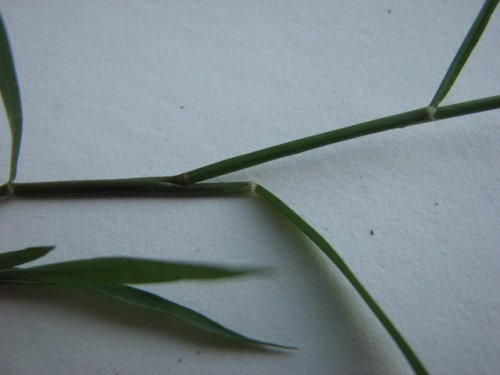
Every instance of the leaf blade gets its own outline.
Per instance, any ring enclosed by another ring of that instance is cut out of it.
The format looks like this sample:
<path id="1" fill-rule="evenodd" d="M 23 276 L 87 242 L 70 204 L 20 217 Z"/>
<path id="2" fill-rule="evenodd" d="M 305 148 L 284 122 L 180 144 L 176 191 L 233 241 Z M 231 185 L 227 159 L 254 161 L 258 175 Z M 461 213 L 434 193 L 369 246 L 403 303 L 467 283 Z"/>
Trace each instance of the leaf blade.
<path id="1" fill-rule="evenodd" d="M 43 257 L 56 247 L 52 246 L 47 246 L 45 247 L 30 247 L 25 249 L 13 251 L 8 252 L 0 254 L 0 269 L 4 269 L 17 266 L 37 259 Z"/>
<path id="2" fill-rule="evenodd" d="M 204 331 L 216 334 L 225 337 L 229 339 L 247 344 L 272 347 L 282 349 L 297 349 L 293 347 L 277 344 L 250 338 L 225 327 L 200 313 L 151 293 L 133 287 L 122 285 L 110 285 L 106 286 L 92 286 L 86 288 L 128 304 L 136 306 L 142 309 L 149 310 L 172 316 Z"/>
<path id="3" fill-rule="evenodd" d="M 190 279 L 195 280 L 213 279 L 238 276 L 256 272 L 255 268 L 240 269 L 200 264 L 164 261 L 138 258 L 120 257 L 103 257 L 63 262 L 28 268 L 0 271 L 0 280 L 10 280 L 39 281 L 64 285 L 95 285 L 118 284 L 133 284 L 163 282 L 167 282 Z"/>
<path id="4" fill-rule="evenodd" d="M 3 100 L 10 128 L 11 136 L 11 158 L 9 182 L 13 181 L 16 176 L 22 136 L 22 111 L 19 86 L 18 85 L 11 49 L 7 32 L 1 14 L 0 16 L 0 90 Z"/>
<path id="5" fill-rule="evenodd" d="M 490 19 L 499 1 L 497 0 L 486 0 L 458 50 L 451 63 L 437 90 L 435 95 L 431 101 L 430 106 L 437 107 L 445 97 L 451 88 L 480 38 Z"/>
<path id="6" fill-rule="evenodd" d="M 326 240 L 312 227 L 303 219 L 282 201 L 272 193 L 260 185 L 256 185 L 255 193 L 261 197 L 290 221 L 320 249 L 342 273 L 351 284 L 368 306 L 392 338 L 416 374 L 429 374 L 424 366 L 411 347 L 406 341 L 392 322 L 381 308 L 371 296 L 340 256 Z"/>

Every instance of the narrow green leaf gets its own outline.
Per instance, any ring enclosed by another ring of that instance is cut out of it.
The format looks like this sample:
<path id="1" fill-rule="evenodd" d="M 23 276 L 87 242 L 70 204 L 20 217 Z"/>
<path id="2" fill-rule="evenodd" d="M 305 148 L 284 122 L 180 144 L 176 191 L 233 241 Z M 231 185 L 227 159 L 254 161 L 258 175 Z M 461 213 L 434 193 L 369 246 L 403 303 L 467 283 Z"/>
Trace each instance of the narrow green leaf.
<path id="1" fill-rule="evenodd" d="M 205 331 L 217 334 L 233 340 L 248 344 L 259 345 L 285 349 L 297 349 L 293 347 L 276 344 L 254 339 L 247 337 L 227 328 L 203 315 L 186 307 L 180 305 L 151 293 L 135 288 L 123 285 L 110 285 L 108 286 L 93 286 L 87 288 L 122 302 L 136 306 L 142 309 L 150 310 L 175 317 L 189 324 Z"/>
<path id="2" fill-rule="evenodd" d="M 244 275 L 258 270 L 255 269 L 240 269 L 198 264 L 178 263 L 136 258 L 120 257 L 105 257 L 57 263 L 22 269 L 0 271 L 0 280 L 11 281 L 15 280 L 26 281 L 38 281 L 66 285 L 89 285 L 153 283 L 158 282 L 169 282 L 186 279 L 212 279 Z"/>
<path id="3" fill-rule="evenodd" d="M 410 346 L 387 316 L 371 296 L 340 256 L 320 234 L 276 196 L 262 186 L 256 185 L 255 193 L 261 197 L 269 203 L 289 220 L 313 242 L 320 248 L 325 255 L 329 258 L 348 280 L 378 319 L 398 346 L 405 357 L 416 374 L 427 374 L 427 371 Z"/>
<path id="4" fill-rule="evenodd" d="M 22 136 L 22 113 L 20 95 L 11 50 L 7 33 L 2 17 L 0 16 L 0 90 L 3 100 L 10 127 L 11 135 L 11 158 L 9 182 L 14 180 L 16 175 Z"/>
<path id="5" fill-rule="evenodd" d="M 4 269 L 14 267 L 34 260 L 44 256 L 55 248 L 52 246 L 47 247 L 32 247 L 20 250 L 3 253 L 0 254 L 0 269 Z"/>
<path id="6" fill-rule="evenodd" d="M 451 88 L 481 36 L 488 23 L 490 18 L 494 11 L 498 3 L 498 0 L 486 0 L 474 22 L 456 54 L 445 75 L 435 95 L 430 104 L 433 107 L 437 107 L 447 94 Z"/>

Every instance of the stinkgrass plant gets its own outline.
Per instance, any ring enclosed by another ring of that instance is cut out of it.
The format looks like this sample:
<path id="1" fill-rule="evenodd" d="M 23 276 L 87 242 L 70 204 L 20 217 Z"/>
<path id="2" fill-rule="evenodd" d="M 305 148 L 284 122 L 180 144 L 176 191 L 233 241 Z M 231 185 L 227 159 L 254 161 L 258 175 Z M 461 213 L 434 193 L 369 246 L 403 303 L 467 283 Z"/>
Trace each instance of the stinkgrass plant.
<path id="1" fill-rule="evenodd" d="M 203 183 L 202 181 L 284 157 L 331 144 L 379 132 L 500 108 L 500 95 L 444 106 L 440 105 L 451 88 L 479 39 L 497 5 L 499 0 L 486 0 L 457 53 L 429 105 L 406 112 L 388 116 L 281 144 L 224 160 L 173 176 L 103 180 L 60 181 L 33 183 L 15 183 L 22 136 L 22 115 L 20 94 L 6 30 L 0 16 L 0 87 L 11 134 L 11 150 L 10 173 L 7 183 L 0 187 L 0 199 L 31 198 L 55 199 L 59 198 L 130 197 L 173 197 L 188 196 L 199 197 L 222 196 L 258 196 L 279 212 L 315 244 L 346 278 L 371 310 L 395 342 L 416 374 L 426 374 L 427 370 L 409 344 L 337 252 L 317 231 L 274 194 L 256 182 Z M 78 260 L 25 268 L 17 267 L 48 254 L 54 247 L 35 247 L 0 254 L 0 284 L 58 285 L 89 290 L 122 302 L 177 317 L 201 329 L 249 344 L 288 349 L 292 347 L 249 338 L 231 330 L 194 311 L 148 292 L 129 286 L 133 284 L 176 281 L 186 279 L 213 279 L 237 276 L 255 272 L 260 270 L 247 268 L 230 268 L 212 265 L 180 263 L 124 257 L 111 257 Z"/>

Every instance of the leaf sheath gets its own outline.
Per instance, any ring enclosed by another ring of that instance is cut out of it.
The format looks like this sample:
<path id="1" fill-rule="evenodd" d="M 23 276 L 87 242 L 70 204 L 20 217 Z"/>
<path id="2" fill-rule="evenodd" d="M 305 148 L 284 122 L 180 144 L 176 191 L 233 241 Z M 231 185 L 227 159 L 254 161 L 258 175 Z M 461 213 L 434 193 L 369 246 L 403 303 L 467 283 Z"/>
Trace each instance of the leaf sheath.
<path id="1" fill-rule="evenodd" d="M 170 183 L 156 181 L 149 178 L 138 178 L 136 179 L 69 181 L 41 182 L 33 183 L 16 183 L 12 184 L 12 195 L 23 198 L 100 198 L 141 197 L 189 197 L 193 196 L 204 197 L 211 197 L 237 195 L 251 195 L 253 188 L 252 182 L 211 183 L 182 186 Z"/>

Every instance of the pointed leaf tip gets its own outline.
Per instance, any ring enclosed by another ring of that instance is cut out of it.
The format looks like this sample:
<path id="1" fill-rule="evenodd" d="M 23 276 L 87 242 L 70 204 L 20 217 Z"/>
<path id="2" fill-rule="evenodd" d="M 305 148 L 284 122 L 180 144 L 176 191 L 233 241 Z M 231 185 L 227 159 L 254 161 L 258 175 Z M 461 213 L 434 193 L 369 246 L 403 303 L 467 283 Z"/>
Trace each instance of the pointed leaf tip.
<path id="1" fill-rule="evenodd" d="M 222 325 L 195 311 L 151 293 L 133 287 L 122 285 L 113 285 L 109 286 L 95 286 L 86 288 L 117 300 L 140 308 L 145 310 L 149 310 L 175 317 L 201 330 L 212 333 L 246 344 L 270 347 L 279 349 L 296 350 L 296 347 L 277 344 L 250 338 L 225 327 Z"/>
<path id="2" fill-rule="evenodd" d="M 1 14 L 0 15 L 0 92 L 3 99 L 4 105 L 10 128 L 11 134 L 11 158 L 9 182 L 14 180 L 17 172 L 17 165 L 20 151 L 22 132 L 22 113 L 20 93 L 16 75 L 15 68 L 8 36 Z"/>
<path id="3" fill-rule="evenodd" d="M 214 279 L 238 276 L 256 272 L 256 269 L 242 268 L 233 268 L 210 265 L 164 261 L 147 259 L 124 257 L 104 257 L 63 262 L 28 268 L 2 271 L 0 275 L 0 279 L 47 282 L 63 285 L 97 285 L 169 282 L 188 279 L 195 280 Z"/>
<path id="4" fill-rule="evenodd" d="M 56 247 L 52 246 L 46 246 L 44 247 L 32 247 L 20 250 L 13 251 L 0 254 L 0 269 L 4 269 L 14 267 L 34 260 L 40 258 L 44 256 Z"/>

